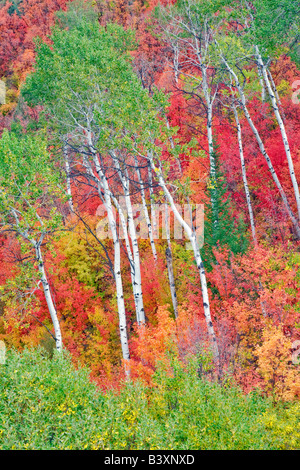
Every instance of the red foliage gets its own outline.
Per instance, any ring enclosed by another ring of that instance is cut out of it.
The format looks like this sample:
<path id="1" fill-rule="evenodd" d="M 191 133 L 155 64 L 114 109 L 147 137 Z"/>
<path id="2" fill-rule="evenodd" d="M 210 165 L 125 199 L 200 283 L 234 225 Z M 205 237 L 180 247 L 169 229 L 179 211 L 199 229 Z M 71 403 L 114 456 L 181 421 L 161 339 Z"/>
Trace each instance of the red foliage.
<path id="1" fill-rule="evenodd" d="M 67 0 L 23 0 L 21 7 L 21 16 L 14 12 L 11 16 L 8 11 L 12 4 L 8 3 L 0 9 L 0 35 L 1 39 L 0 48 L 0 69 L 3 74 L 14 71 L 24 80 L 26 74 L 31 68 L 34 61 L 35 47 L 33 39 L 38 36 L 43 39 L 46 40 L 49 33 L 54 22 L 54 13 L 60 9 L 65 9 Z"/>

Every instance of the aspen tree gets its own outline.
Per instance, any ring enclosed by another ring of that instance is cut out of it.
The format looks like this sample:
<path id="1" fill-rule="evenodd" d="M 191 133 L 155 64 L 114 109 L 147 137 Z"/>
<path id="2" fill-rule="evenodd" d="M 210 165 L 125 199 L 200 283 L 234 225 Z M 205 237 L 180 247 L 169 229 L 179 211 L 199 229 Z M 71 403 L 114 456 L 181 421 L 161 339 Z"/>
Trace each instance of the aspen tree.
<path id="1" fill-rule="evenodd" d="M 30 246 L 34 251 L 34 261 L 39 273 L 39 281 L 42 285 L 44 294 L 54 329 L 54 337 L 56 344 L 56 349 L 61 353 L 63 345 L 59 320 L 45 267 L 42 246 L 48 238 L 61 228 L 61 217 L 55 205 L 56 199 L 64 200 L 63 193 L 57 172 L 51 164 L 45 141 L 38 135 L 34 137 L 30 135 L 19 138 L 5 130 L 0 141 L 0 224 L 1 230 L 13 233 L 19 239 L 21 244 L 25 244 L 26 251 L 30 254 Z"/>

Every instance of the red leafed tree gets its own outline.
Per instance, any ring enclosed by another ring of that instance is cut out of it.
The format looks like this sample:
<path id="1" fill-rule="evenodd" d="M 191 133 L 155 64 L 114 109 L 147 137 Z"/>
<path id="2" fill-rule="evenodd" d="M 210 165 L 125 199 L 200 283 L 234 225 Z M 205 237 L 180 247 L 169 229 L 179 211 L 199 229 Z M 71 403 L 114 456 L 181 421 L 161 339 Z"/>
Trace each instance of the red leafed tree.
<path id="1" fill-rule="evenodd" d="M 12 65 L 20 55 L 23 49 L 23 45 L 28 31 L 28 26 L 24 18 L 20 17 L 15 11 L 11 16 L 8 11 L 12 3 L 8 3 L 0 9 L 0 71 L 3 76 L 8 70 L 12 71 Z"/>
<path id="2" fill-rule="evenodd" d="M 33 64 L 35 47 L 33 39 L 38 36 L 45 40 L 50 31 L 54 21 L 54 15 L 57 10 L 66 8 L 67 0 L 24 0 L 20 7 L 20 15 L 16 11 L 10 16 L 9 11 L 12 4 L 8 3 L 0 9 L 0 69 L 3 74 L 14 71 L 20 75 L 22 80 Z"/>

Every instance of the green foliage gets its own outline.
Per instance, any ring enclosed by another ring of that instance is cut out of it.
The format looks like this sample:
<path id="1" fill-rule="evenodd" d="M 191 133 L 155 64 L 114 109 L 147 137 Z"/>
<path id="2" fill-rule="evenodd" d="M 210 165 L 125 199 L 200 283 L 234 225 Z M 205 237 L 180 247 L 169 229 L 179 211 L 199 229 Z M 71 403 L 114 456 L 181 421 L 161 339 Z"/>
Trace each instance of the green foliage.
<path id="1" fill-rule="evenodd" d="M 96 392 L 96 387 L 89 383 L 87 374 L 84 370 L 75 371 L 69 359 L 55 353 L 52 361 L 47 354 L 43 354 L 41 350 L 24 351 L 21 356 L 15 352 L 8 353 L 6 364 L 0 368 L 1 394 L 1 439 L 1 449 L 8 449 L 35 449 L 68 448 L 71 444 L 79 449 L 85 441 L 85 435 L 97 431 L 94 427 L 97 423 L 95 420 L 96 410 L 94 403 L 101 406 L 101 398 Z M 94 400 L 97 394 L 98 401 Z"/>
<path id="2" fill-rule="evenodd" d="M 300 45 L 298 40 L 298 44 L 296 44 L 291 47 L 290 54 L 291 58 L 296 64 L 299 70 L 300 66 Z"/>
<path id="3" fill-rule="evenodd" d="M 274 442 L 277 448 L 281 450 L 292 450 L 299 449 L 300 441 L 300 403 L 297 402 L 287 406 L 285 405 L 276 410 L 269 410 L 263 413 L 261 420 L 268 432 L 270 440 Z"/>
<path id="4" fill-rule="evenodd" d="M 34 135 L 21 133 L 20 129 L 16 123 L 13 132 L 4 131 L 0 140 L 0 231 L 9 232 L 15 236 L 19 243 L 18 247 L 21 255 L 25 261 L 19 268 L 19 274 L 15 277 L 6 279 L 6 284 L 1 286 L 1 292 L 3 292 L 8 304 L 18 304 L 19 299 L 24 297 L 25 293 L 29 294 L 30 290 L 36 283 L 36 264 L 32 261 L 36 259 L 35 244 L 49 241 L 50 234 L 53 240 L 60 228 L 62 216 L 57 207 L 57 202 L 63 203 L 66 197 L 60 187 L 60 174 L 52 163 L 47 147 L 47 143 L 43 135 L 36 134 Z"/>
<path id="5" fill-rule="evenodd" d="M 95 22 L 83 19 L 72 26 L 71 30 L 61 30 L 57 27 L 51 36 L 52 46 L 37 40 L 37 59 L 34 73 L 28 77 L 22 91 L 24 97 L 30 105 L 42 104 L 48 117 L 52 122 L 53 129 L 64 135 L 89 128 L 97 138 L 97 149 L 102 152 L 115 148 L 132 149 L 133 136 L 140 145 L 150 145 L 160 134 L 161 121 L 157 119 L 159 112 L 167 107 L 167 99 L 163 92 L 157 91 L 152 98 L 143 88 L 131 65 L 132 58 L 129 52 L 136 47 L 133 32 L 115 24 L 107 24 L 105 28 L 101 27 Z"/>
<path id="6" fill-rule="evenodd" d="M 279 2 L 274 2 L 274 0 L 255 0 L 254 5 L 255 9 L 253 25 L 253 29 L 255 37 L 255 42 L 272 55 L 277 51 L 280 52 L 279 47 L 284 45 L 289 46 L 295 43 L 295 40 L 299 45 L 299 35 L 300 31 L 299 27 L 300 21 L 300 14 L 299 3 L 292 0 L 283 0 Z"/>
<path id="7" fill-rule="evenodd" d="M 78 125 L 86 126 L 86 115 L 92 111 L 94 120 L 99 130 L 99 142 L 105 145 L 113 137 L 111 129 L 114 128 L 114 134 L 118 137 L 126 122 L 130 129 L 134 123 L 141 123 L 138 118 L 139 110 L 135 100 L 146 96 L 130 64 L 131 59 L 127 51 L 133 48 L 132 33 L 115 24 L 100 29 L 96 23 L 83 21 L 69 31 L 56 29 L 52 36 L 53 46 L 42 43 L 37 44 L 38 54 L 36 72 L 29 77 L 23 90 L 23 94 L 30 104 L 43 104 L 63 133 L 69 132 Z"/>
<path id="8" fill-rule="evenodd" d="M 5 129 L 0 140 L 0 201 L 1 225 L 7 228 L 8 224 L 18 234 L 24 234 L 27 239 L 34 238 L 36 234 L 47 233 L 55 230 L 60 223 L 61 218 L 54 204 L 55 199 L 61 196 L 59 185 L 59 174 L 51 164 L 45 139 L 40 135 L 33 136 L 29 134 L 21 136 L 19 128 L 14 128 L 15 132 L 10 133 Z"/>
<path id="9" fill-rule="evenodd" d="M 88 22 L 97 23 L 97 13 L 94 6 L 92 1 L 75 0 L 67 3 L 67 11 L 59 10 L 56 14 L 57 19 L 59 24 L 63 29 L 67 29 L 69 30 L 75 28 L 84 22 Z"/>
<path id="10" fill-rule="evenodd" d="M 204 235 L 203 258 L 205 261 L 206 270 L 210 270 L 215 261 L 214 248 L 227 246 L 232 253 L 236 254 L 245 252 L 248 246 L 248 239 L 246 233 L 246 225 L 241 217 L 236 220 L 233 216 L 233 212 L 231 204 L 230 196 L 226 194 L 228 190 L 225 178 L 220 167 L 218 155 L 215 152 L 216 172 L 216 178 L 214 182 L 210 180 L 207 188 L 210 204 L 205 209 L 205 220 Z"/>
<path id="11" fill-rule="evenodd" d="M 15 13 L 19 15 L 17 16 L 21 16 L 22 12 L 22 4 L 23 0 L 10 0 L 11 5 L 10 6 L 8 10 L 8 12 L 11 16 L 12 15 Z M 4 1 L 4 4 L 8 2 L 6 1 Z M 1 3 L 3 3 L 2 1 Z"/>
<path id="12" fill-rule="evenodd" d="M 232 30 L 232 34 L 226 34 L 227 38 L 223 36 L 220 40 L 228 44 L 232 40 L 241 47 L 242 43 L 247 51 L 253 52 L 253 46 L 258 45 L 261 53 L 267 58 L 273 58 L 287 52 L 290 48 L 294 59 L 296 58 L 299 44 L 299 23 L 300 15 L 299 4 L 293 0 L 282 0 L 280 3 L 273 0 L 256 0 L 252 2 L 246 1 L 232 1 L 228 0 L 227 4 L 230 5 L 230 14 L 228 18 L 233 23 L 235 19 L 240 24 L 244 24 L 243 35 L 240 34 L 240 30 L 236 31 Z M 228 60 L 228 50 L 224 49 Z M 230 52 L 234 55 L 234 47 Z M 239 57 L 243 57 L 242 53 Z"/>
<path id="13" fill-rule="evenodd" d="M 233 385 L 221 385 L 209 381 L 199 376 L 199 364 L 196 357 L 189 363 L 186 370 L 180 363 L 174 361 L 172 375 L 161 366 L 155 374 L 155 385 L 151 390 L 137 382 L 125 384 L 118 393 L 109 391 L 105 394 L 90 382 L 87 370 L 80 368 L 76 370 L 67 354 L 58 354 L 55 350 L 52 359 L 41 349 L 31 349 L 18 353 L 12 350 L 7 351 L 6 363 L 0 366 L 0 449 L 7 449 L 193 449 L 262 449 L 295 448 L 299 445 L 299 433 L 295 435 L 291 445 L 289 429 L 298 425 L 294 413 L 298 406 L 286 403 L 285 408 L 273 407 L 270 401 L 256 393 L 245 395 Z"/>

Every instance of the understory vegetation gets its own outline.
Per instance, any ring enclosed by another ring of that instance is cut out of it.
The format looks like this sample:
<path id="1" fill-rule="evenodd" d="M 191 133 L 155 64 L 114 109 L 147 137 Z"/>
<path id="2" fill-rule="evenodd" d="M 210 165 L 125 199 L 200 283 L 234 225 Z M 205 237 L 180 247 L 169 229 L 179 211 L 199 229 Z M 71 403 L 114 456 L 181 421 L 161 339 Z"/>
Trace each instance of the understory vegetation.
<path id="1" fill-rule="evenodd" d="M 201 357 L 192 357 L 184 366 L 174 359 L 171 373 L 162 366 L 157 367 L 152 387 L 148 387 L 138 381 L 125 383 L 119 390 L 110 390 L 105 393 L 89 380 L 89 371 L 81 368 L 75 368 L 68 354 L 55 353 L 51 359 L 43 348 L 18 351 L 9 351 L 7 363 L 0 368 L 0 419 L 1 449 L 164 449 L 298 449 L 300 442 L 299 418 L 300 414 L 299 404 L 275 405 L 258 391 L 245 395 L 239 387 L 232 383 L 230 377 L 221 384 L 210 381 L 200 370 Z"/>

